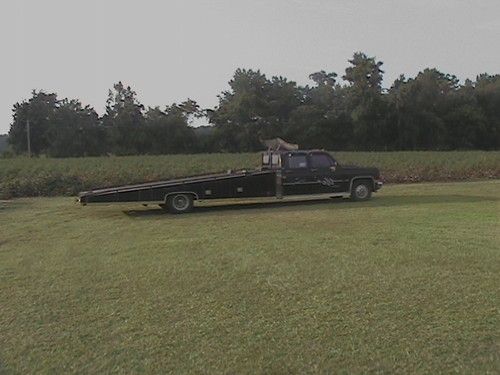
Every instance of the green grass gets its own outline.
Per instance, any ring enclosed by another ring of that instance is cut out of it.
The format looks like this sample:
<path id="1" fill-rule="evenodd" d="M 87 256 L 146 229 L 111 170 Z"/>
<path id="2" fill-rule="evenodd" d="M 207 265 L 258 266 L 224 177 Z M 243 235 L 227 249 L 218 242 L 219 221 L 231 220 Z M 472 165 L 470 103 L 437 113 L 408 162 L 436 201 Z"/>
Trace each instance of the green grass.
<path id="1" fill-rule="evenodd" d="M 499 310 L 500 306 L 500 180 L 485 182 L 416 184 L 384 187 L 372 201 L 361 203 L 327 201 L 289 204 L 204 208 L 187 215 L 170 215 L 151 207 L 133 206 L 77 206 L 71 198 L 26 198 L 0 203 L 0 372 L 27 373 L 168 373 L 427 373 L 495 374 L 500 372 Z"/>
<path id="2" fill-rule="evenodd" d="M 99 187 L 151 181 L 175 177 L 223 171 L 230 169 L 252 169 L 260 165 L 260 154 L 256 153 L 246 154 L 207 154 L 151 156 L 109 157 L 54 159 L 45 158 L 33 159 L 22 158 L 0 159 L 0 198 L 31 196 L 75 195 L 80 191 Z M 386 182 L 390 183 L 427 181 L 441 181 L 500 178 L 500 151 L 485 152 L 481 151 L 449 152 L 343 152 L 333 153 L 342 164 L 353 164 L 379 167 Z"/>

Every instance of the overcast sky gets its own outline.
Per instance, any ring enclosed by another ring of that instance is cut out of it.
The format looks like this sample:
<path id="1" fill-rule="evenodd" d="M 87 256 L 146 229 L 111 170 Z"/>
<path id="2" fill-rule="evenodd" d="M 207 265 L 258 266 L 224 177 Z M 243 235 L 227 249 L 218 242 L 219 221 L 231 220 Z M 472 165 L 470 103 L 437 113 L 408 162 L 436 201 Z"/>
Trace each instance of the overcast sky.
<path id="1" fill-rule="evenodd" d="M 217 105 L 217 94 L 224 90 L 235 69 L 239 67 L 259 69 L 268 75 L 282 75 L 301 84 L 308 83 L 308 74 L 322 69 L 342 74 L 353 51 L 362 51 L 383 61 L 386 73 L 384 83 L 387 87 L 401 72 L 411 77 L 426 67 L 434 67 L 463 79 L 473 78 L 481 72 L 500 73 L 500 0 L 288 0 L 62 0 L 0 0 L 0 39 L 2 50 L 0 61 L 0 135 L 10 128 L 12 104 L 29 97 L 32 89 L 43 89 L 49 92 L 57 92 L 60 97 L 78 98 L 102 113 L 108 90 L 119 79 L 136 90 L 142 103 L 150 106 L 170 104 L 190 97 L 198 101 L 203 108 Z"/>

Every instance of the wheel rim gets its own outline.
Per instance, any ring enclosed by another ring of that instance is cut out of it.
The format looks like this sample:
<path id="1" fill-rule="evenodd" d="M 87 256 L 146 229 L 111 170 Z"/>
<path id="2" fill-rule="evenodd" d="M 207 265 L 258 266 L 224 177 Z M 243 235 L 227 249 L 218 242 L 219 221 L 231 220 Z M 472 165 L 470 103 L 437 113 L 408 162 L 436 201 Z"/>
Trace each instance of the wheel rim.
<path id="1" fill-rule="evenodd" d="M 365 185 L 358 185 L 355 190 L 356 197 L 360 199 L 363 199 L 367 197 L 369 192 L 367 186 Z"/>
<path id="2" fill-rule="evenodd" d="M 185 195 L 177 195 L 173 198 L 172 202 L 175 209 L 181 211 L 186 210 L 189 206 L 189 198 Z"/>

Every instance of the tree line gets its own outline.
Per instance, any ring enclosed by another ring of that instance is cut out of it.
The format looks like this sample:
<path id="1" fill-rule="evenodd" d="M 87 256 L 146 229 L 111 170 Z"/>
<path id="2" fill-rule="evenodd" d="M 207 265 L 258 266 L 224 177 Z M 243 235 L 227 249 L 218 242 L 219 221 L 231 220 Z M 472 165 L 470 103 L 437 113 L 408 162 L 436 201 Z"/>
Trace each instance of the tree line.
<path id="1" fill-rule="evenodd" d="M 27 125 L 29 121 L 32 154 L 59 157 L 80 156 L 217 152 L 242 152 L 262 149 L 261 139 L 280 137 L 306 148 L 322 148 L 334 150 L 419 150 L 500 149 L 500 75 L 480 74 L 475 81 L 467 79 L 462 85 L 456 76 L 443 73 L 435 69 L 425 69 L 412 78 L 400 75 L 387 90 L 382 87 L 383 75 L 382 62 L 359 52 L 354 54 L 341 78 L 334 72 L 319 71 L 310 75 L 311 85 L 302 86 L 281 76 L 268 77 L 258 70 L 237 69 L 229 83 L 229 89 L 219 94 L 219 103 L 215 108 L 203 109 L 192 99 L 163 107 L 146 107 L 140 103 L 134 90 L 120 82 L 109 91 L 104 115 L 99 116 L 92 107 L 83 105 L 78 99 L 59 99 L 55 93 L 34 90 L 30 99 L 14 104 L 13 119 L 9 133 L 9 143 L 15 153 L 21 154 L 27 151 Z M 211 126 L 196 128 L 190 125 L 195 118 L 206 118 Z"/>

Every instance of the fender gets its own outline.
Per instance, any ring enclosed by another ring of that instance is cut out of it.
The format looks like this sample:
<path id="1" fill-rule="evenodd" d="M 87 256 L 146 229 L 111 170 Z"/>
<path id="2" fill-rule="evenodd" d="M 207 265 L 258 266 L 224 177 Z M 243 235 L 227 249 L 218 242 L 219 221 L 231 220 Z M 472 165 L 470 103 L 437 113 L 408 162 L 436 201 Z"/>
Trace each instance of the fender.
<path id="1" fill-rule="evenodd" d="M 375 189 L 375 180 L 373 176 L 369 176 L 369 175 L 367 176 L 358 176 L 354 177 L 351 179 L 348 192 L 351 193 L 353 184 L 355 180 L 361 180 L 359 179 L 366 180 L 371 180 L 372 182 L 372 187 L 374 191 Z"/>
<path id="2" fill-rule="evenodd" d="M 178 191 L 174 192 L 168 193 L 165 195 L 164 202 L 167 203 L 168 198 L 170 195 L 181 194 L 188 194 L 193 195 L 194 199 L 197 200 L 200 198 L 198 196 L 195 192 L 191 191 Z"/>

